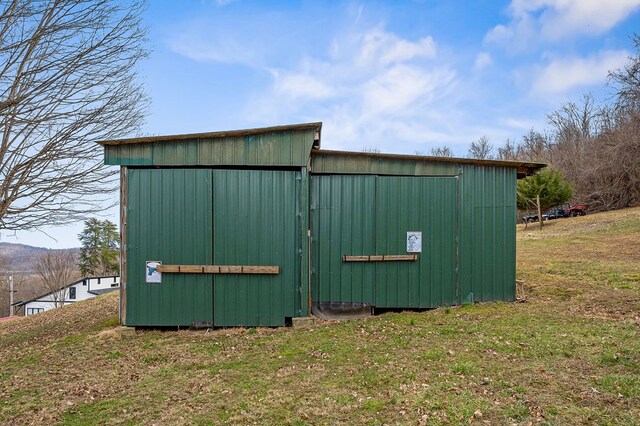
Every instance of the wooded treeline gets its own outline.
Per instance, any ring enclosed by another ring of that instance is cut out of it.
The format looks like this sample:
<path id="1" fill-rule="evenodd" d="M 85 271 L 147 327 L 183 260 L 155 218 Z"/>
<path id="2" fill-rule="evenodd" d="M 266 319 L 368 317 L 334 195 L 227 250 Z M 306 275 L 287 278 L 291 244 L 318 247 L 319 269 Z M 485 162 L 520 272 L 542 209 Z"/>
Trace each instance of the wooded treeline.
<path id="1" fill-rule="evenodd" d="M 610 103 L 597 104 L 591 95 L 584 95 L 580 102 L 568 102 L 548 115 L 549 128 L 541 132 L 532 129 L 520 142 L 509 140 L 502 146 L 495 149 L 484 136 L 471 144 L 468 156 L 474 158 L 493 158 L 503 160 L 515 160 L 543 162 L 557 170 L 573 185 L 573 201 L 588 204 L 590 211 L 610 210 L 640 205 L 640 36 L 634 34 L 633 39 L 636 51 L 623 68 L 610 72 L 609 83 L 614 92 Z"/>

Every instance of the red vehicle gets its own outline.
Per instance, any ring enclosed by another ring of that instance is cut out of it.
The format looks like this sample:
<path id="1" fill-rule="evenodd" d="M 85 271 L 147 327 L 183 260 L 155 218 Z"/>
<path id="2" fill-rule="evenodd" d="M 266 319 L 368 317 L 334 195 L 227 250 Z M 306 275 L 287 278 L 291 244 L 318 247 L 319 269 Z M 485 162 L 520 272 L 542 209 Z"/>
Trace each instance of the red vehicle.
<path id="1" fill-rule="evenodd" d="M 574 205 L 572 206 L 568 204 L 567 204 L 563 206 L 563 207 L 567 216 L 575 217 L 578 216 L 582 216 L 586 215 L 588 207 L 587 205 Z"/>

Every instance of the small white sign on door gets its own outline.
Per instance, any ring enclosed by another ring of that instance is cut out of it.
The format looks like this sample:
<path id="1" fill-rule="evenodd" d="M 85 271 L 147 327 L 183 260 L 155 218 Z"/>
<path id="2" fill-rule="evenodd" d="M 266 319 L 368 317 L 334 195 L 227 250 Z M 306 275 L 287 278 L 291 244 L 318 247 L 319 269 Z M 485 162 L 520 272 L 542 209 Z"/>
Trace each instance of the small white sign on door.
<path id="1" fill-rule="evenodd" d="M 422 249 L 422 231 L 407 231 L 407 253 L 421 253 Z"/>
<path id="2" fill-rule="evenodd" d="M 145 272 L 146 279 L 146 283 L 162 283 L 162 273 L 157 270 L 157 266 L 163 263 L 159 261 L 146 261 L 146 274 Z"/>

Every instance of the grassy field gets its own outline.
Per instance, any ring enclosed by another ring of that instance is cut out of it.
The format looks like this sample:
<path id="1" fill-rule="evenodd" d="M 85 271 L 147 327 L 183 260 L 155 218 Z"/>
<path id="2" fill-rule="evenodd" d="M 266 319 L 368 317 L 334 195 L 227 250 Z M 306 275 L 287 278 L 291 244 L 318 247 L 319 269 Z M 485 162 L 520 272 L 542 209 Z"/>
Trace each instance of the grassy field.
<path id="1" fill-rule="evenodd" d="M 0 424 L 300 424 L 612 424 L 640 425 L 640 208 L 549 222 L 544 229 L 518 227 L 518 279 L 524 281 L 525 303 L 490 303 L 420 312 L 393 313 L 361 320 L 317 321 L 309 328 L 229 329 L 210 332 L 124 332 L 117 328 L 117 297 L 109 295 L 31 317 L 0 323 Z"/>

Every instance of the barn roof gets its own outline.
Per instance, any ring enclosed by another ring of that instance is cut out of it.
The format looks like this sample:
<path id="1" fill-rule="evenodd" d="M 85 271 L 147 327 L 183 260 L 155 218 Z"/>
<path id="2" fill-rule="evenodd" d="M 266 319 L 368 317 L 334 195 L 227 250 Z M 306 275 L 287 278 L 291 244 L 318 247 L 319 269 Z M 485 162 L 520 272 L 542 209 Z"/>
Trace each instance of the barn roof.
<path id="1" fill-rule="evenodd" d="M 430 156 L 361 152 L 319 150 L 312 152 L 312 171 L 319 173 L 366 173 L 424 175 L 437 175 L 447 171 L 451 174 L 456 174 L 458 168 L 462 165 L 467 165 L 516 168 L 518 179 L 534 174 L 539 170 L 547 166 L 546 164 L 533 162 L 475 159 L 471 158 L 442 157 Z M 437 164 L 437 168 L 431 167 Z"/>
<path id="2" fill-rule="evenodd" d="M 202 133 L 142 137 L 97 142 L 105 149 L 105 164 L 128 166 L 246 166 L 279 167 L 304 167 L 311 164 L 311 172 L 328 173 L 379 173 L 428 175 L 432 165 L 438 168 L 437 174 L 449 169 L 453 172 L 461 165 L 516 168 L 518 179 L 535 173 L 547 165 L 534 162 L 491 160 L 378 153 L 322 150 L 320 146 L 322 122 Z"/>

